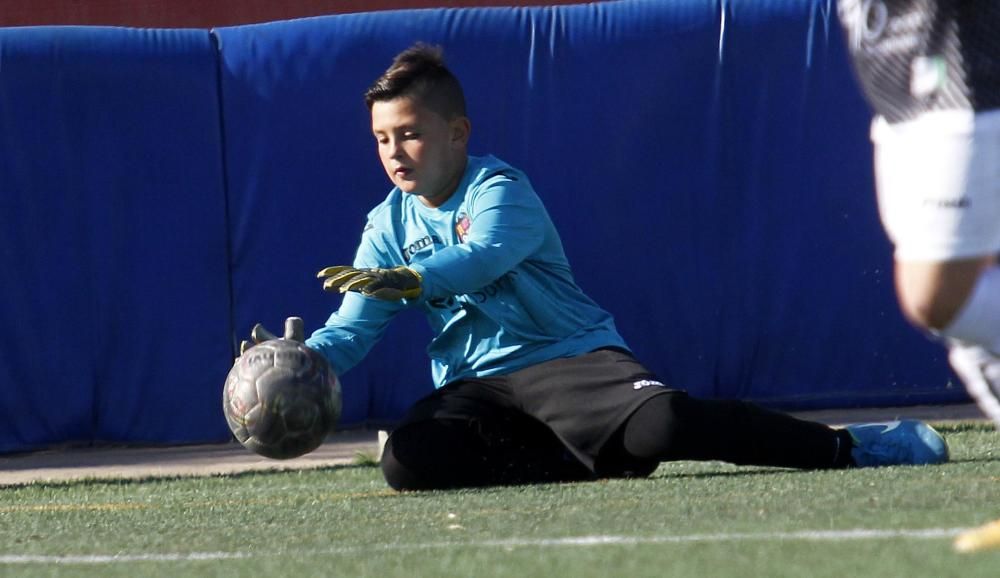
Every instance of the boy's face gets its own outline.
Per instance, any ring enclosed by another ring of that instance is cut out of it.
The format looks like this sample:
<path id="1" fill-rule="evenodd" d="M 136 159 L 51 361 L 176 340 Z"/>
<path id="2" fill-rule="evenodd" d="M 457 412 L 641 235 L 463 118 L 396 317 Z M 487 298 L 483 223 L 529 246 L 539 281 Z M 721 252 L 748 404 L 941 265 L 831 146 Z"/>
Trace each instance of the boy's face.
<path id="1" fill-rule="evenodd" d="M 425 205 L 433 207 L 441 206 L 454 192 L 465 170 L 466 158 L 466 149 L 470 128 L 468 118 L 458 117 L 450 121 L 412 98 L 404 96 L 392 100 L 374 102 L 371 109 L 372 129 L 378 145 L 379 157 L 390 180 L 404 192 L 417 195 Z"/>

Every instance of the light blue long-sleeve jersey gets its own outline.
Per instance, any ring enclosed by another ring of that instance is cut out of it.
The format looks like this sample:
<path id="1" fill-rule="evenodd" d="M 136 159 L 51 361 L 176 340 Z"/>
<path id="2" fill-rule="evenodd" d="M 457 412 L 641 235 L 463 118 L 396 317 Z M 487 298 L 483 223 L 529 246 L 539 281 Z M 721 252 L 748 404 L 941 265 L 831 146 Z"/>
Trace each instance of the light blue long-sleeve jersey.
<path id="1" fill-rule="evenodd" d="M 558 234 L 542 203 L 523 173 L 491 156 L 469 158 L 467 168 L 455 193 L 439 208 L 426 207 L 417 197 L 394 188 L 385 200 L 370 213 L 353 266 L 360 268 L 409 266 L 424 278 L 420 298 L 401 302 L 382 301 L 352 292 L 345 293 L 341 307 L 307 341 L 307 345 L 323 353 L 340 376 L 360 361 L 383 334 L 393 316 L 409 306 L 423 309 L 436 335 L 428 347 L 434 382 L 437 387 L 461 378 L 500 375 L 555 358 L 575 356 L 604 346 L 627 347 L 615 328 L 612 316 L 585 295 L 574 281 Z"/>

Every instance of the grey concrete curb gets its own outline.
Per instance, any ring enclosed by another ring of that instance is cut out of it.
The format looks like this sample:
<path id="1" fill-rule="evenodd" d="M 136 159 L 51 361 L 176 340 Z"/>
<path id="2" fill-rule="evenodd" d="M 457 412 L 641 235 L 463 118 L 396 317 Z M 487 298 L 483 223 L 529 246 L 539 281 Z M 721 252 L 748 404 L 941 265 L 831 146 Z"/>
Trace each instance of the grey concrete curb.
<path id="1" fill-rule="evenodd" d="M 85 479 L 137 479 L 157 477 L 202 476 L 233 474 L 246 472 L 292 470 L 351 465 L 357 462 L 359 453 L 374 457 L 378 451 L 377 431 L 349 431 L 332 435 L 320 448 L 304 456 L 288 460 L 271 460 L 252 453 L 236 442 L 167 447 L 116 447 L 70 448 L 0 456 L 0 487 L 43 482 L 61 482 Z"/>

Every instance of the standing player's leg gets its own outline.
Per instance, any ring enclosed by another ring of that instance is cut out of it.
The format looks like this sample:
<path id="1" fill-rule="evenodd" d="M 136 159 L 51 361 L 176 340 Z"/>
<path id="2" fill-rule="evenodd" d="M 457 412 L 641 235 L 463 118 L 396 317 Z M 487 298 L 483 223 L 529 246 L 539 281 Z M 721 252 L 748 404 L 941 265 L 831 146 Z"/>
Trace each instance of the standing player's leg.
<path id="1" fill-rule="evenodd" d="M 990 0 L 838 0 L 838 9 L 859 81 L 876 114 L 872 127 L 879 206 L 884 226 L 895 244 L 896 286 L 902 310 L 911 321 L 941 338 L 949 348 L 952 365 L 984 412 L 1000 426 L 1000 269 L 995 258 L 1000 249 L 1000 68 L 995 63 L 1000 60 L 1000 4 Z"/>
<path id="2" fill-rule="evenodd" d="M 931 332 L 949 346 L 952 366 L 984 413 L 1000 425 L 1000 289 L 1000 271 L 995 254 L 1000 250 L 1000 109 L 981 113 L 954 111 L 926 112 L 911 120 L 891 125 L 883 119 L 876 120 L 874 131 L 879 204 L 886 227 L 895 244 L 896 288 L 902 310 L 913 323 Z"/>
<path id="3" fill-rule="evenodd" d="M 950 350 L 949 360 L 984 413 L 1000 426 L 1000 274 L 995 257 L 1000 248 L 1000 66 L 1000 42 L 996 32 L 1000 24 L 1000 5 L 992 1 L 918 0 L 838 0 L 838 10 L 846 32 L 853 62 L 863 88 L 877 115 L 873 125 L 879 204 L 885 228 L 896 245 L 897 290 L 903 310 L 911 320 L 945 338 Z M 995 523 L 959 536 L 954 546 L 961 551 L 1000 546 L 1000 527 Z"/>
<path id="4" fill-rule="evenodd" d="M 991 256 L 936 263 L 897 262 L 897 289 L 903 309 L 911 320 L 944 339 L 949 348 L 949 358 L 953 368 L 963 381 L 967 390 L 985 414 L 1000 426 L 1000 354 L 1000 287 L 1000 269 L 995 258 Z"/>

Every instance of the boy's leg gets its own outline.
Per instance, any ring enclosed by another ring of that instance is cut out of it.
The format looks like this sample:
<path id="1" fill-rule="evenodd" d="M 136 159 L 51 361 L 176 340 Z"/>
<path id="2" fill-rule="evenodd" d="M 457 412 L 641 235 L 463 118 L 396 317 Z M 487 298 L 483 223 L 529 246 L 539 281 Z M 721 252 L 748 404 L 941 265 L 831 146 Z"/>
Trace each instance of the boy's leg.
<path id="1" fill-rule="evenodd" d="M 726 400 L 698 400 L 678 391 L 668 391 L 650 399 L 635 411 L 602 453 L 602 463 L 623 452 L 636 458 L 662 461 L 685 460 L 718 460 L 738 464 L 816 469 L 846 467 L 851 465 L 852 438 L 849 432 L 831 428 L 822 424 L 802 420 L 746 402 Z"/>
<path id="2" fill-rule="evenodd" d="M 850 433 L 764 409 L 743 401 L 698 401 L 680 390 L 670 389 L 628 352 L 614 349 L 601 349 L 581 356 L 554 360 L 514 373 L 510 377 L 519 398 L 528 411 L 553 428 L 582 461 L 602 477 L 643 476 L 652 472 L 662 460 L 719 460 L 733 463 L 808 468 L 844 467 L 850 463 L 852 443 Z"/>
<path id="3" fill-rule="evenodd" d="M 625 455 L 640 459 L 673 460 L 720 460 L 738 464 L 817 469 L 859 466 L 907 465 L 940 463 L 948 460 L 948 448 L 943 438 L 925 423 L 914 421 L 852 425 L 842 429 L 834 429 L 822 424 L 802 420 L 741 401 L 696 400 L 681 392 L 666 392 L 649 400 L 637 409 L 602 453 L 610 456 Z"/>
<path id="4" fill-rule="evenodd" d="M 524 410 L 551 428 L 582 463 L 602 477 L 649 475 L 659 462 L 669 460 L 720 460 L 740 464 L 767 465 L 810 469 L 844 467 L 854 464 L 853 452 L 858 451 L 863 466 L 940 461 L 944 441 L 926 425 L 913 423 L 904 427 L 837 430 L 739 401 L 701 401 L 664 385 L 628 352 L 605 348 L 578 357 L 553 360 L 510 374 L 509 379 Z M 919 452 L 927 444 L 917 439 L 924 432 L 941 443 L 930 451 L 929 459 Z"/>
<path id="5" fill-rule="evenodd" d="M 584 465 L 602 477 L 648 475 L 661 460 L 720 460 L 740 464 L 767 465 L 810 469 L 901 464 L 939 463 L 947 460 L 947 447 L 940 435 L 920 421 L 850 427 L 838 430 L 740 401 L 695 400 L 682 391 L 668 388 L 626 351 L 603 348 L 578 357 L 553 360 L 510 374 L 509 380 L 523 410 L 547 425 Z"/>
<path id="6" fill-rule="evenodd" d="M 388 438 L 381 460 L 382 470 L 388 484 L 396 490 L 422 490 L 582 480 L 593 478 L 593 474 L 571 455 L 550 429 L 540 422 L 506 405 L 500 379 L 487 382 L 467 381 L 450 385 L 420 401 Z"/>

